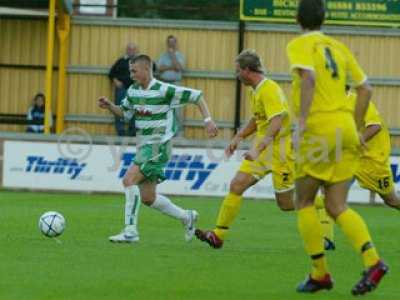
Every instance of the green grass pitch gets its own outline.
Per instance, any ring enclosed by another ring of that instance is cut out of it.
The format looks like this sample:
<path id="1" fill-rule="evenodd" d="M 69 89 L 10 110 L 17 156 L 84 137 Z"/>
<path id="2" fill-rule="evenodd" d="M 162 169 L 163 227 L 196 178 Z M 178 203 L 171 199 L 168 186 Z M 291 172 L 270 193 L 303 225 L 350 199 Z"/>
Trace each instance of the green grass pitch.
<path id="1" fill-rule="evenodd" d="M 196 240 L 185 244 L 182 224 L 142 205 L 139 221 L 141 241 L 135 245 L 111 244 L 106 237 L 122 229 L 124 200 L 122 195 L 68 194 L 0 191 L 0 299 L 32 299 L 36 300 L 55 299 L 163 299 L 257 299 L 280 300 L 305 299 L 354 299 L 349 290 L 360 277 L 361 261 L 337 229 L 337 250 L 328 254 L 331 271 L 335 280 L 334 290 L 313 295 L 300 295 L 295 292 L 295 287 L 305 276 L 309 269 L 309 261 L 304 252 L 297 231 L 295 214 L 281 212 L 272 201 L 245 201 L 223 249 L 215 250 Z M 399 281 L 400 277 L 400 241 L 399 234 L 400 216 L 398 212 L 385 207 L 355 206 L 356 210 L 366 219 L 380 252 L 392 269 L 378 290 L 363 299 L 400 299 Z M 204 197 L 172 197 L 175 202 L 185 207 L 197 209 L 200 213 L 199 228 L 212 228 L 221 200 Z M 37 226 L 39 216 L 47 210 L 57 210 L 65 216 L 67 223 L 66 232 L 59 238 L 60 243 L 41 235 Z"/>

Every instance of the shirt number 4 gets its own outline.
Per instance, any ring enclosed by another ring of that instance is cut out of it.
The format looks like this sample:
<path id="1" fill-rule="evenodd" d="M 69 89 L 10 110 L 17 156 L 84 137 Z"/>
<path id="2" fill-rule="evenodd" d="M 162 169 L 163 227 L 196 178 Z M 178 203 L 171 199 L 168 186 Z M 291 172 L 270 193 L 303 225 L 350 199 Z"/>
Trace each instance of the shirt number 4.
<path id="1" fill-rule="evenodd" d="M 338 69 L 338 67 L 336 62 L 334 59 L 330 48 L 326 47 L 325 48 L 324 50 L 326 62 L 325 66 L 329 71 L 330 69 L 332 78 L 337 79 L 339 78 Z"/>

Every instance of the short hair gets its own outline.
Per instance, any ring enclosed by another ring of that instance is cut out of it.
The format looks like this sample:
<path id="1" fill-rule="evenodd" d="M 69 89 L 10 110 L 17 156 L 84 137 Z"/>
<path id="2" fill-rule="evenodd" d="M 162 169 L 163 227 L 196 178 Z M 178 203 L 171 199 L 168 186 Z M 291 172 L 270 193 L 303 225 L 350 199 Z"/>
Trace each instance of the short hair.
<path id="1" fill-rule="evenodd" d="M 323 23 L 325 19 L 325 0 L 300 0 L 297 11 L 297 21 L 303 29 L 308 29 L 312 30 L 319 29 Z"/>
<path id="2" fill-rule="evenodd" d="M 152 61 L 150 57 L 150 56 L 143 54 L 139 54 L 131 58 L 130 62 L 133 64 L 138 62 L 142 62 L 146 64 L 151 70 L 152 68 Z"/>
<path id="3" fill-rule="evenodd" d="M 170 39 L 178 40 L 177 39 L 174 35 L 168 35 L 167 37 L 167 41 Z"/>
<path id="4" fill-rule="evenodd" d="M 264 67 L 263 67 L 261 59 L 254 49 L 245 49 L 236 57 L 235 62 L 238 63 L 240 68 L 243 69 L 249 68 L 248 69 L 254 72 L 260 73 L 264 73 Z"/>
<path id="5" fill-rule="evenodd" d="M 137 48 L 137 45 L 135 43 L 131 42 L 129 42 L 128 44 L 127 42 L 126 48 Z"/>

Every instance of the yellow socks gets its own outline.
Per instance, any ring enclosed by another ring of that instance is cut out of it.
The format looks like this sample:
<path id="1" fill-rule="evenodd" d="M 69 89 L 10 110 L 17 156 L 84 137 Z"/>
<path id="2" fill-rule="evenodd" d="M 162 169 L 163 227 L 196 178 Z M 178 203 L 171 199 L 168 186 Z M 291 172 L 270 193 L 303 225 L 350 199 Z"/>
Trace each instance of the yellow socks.
<path id="1" fill-rule="evenodd" d="M 327 263 L 324 252 L 323 237 L 321 225 L 318 216 L 316 208 L 313 206 L 311 206 L 298 210 L 298 227 L 299 231 L 304 243 L 305 249 L 307 253 L 311 258 L 313 262 L 312 267 L 311 277 L 314 279 L 322 279 L 328 271 Z"/>
<path id="2" fill-rule="evenodd" d="M 214 229 L 215 234 L 221 239 L 223 240 L 227 231 L 229 230 L 229 227 L 233 222 L 239 211 L 242 201 L 242 196 L 230 192 L 225 198 L 220 208 L 219 215 L 218 214 L 216 229 Z"/>
<path id="3" fill-rule="evenodd" d="M 366 225 L 362 218 L 356 212 L 349 208 L 337 217 L 336 222 L 341 228 L 350 241 L 357 252 L 361 253 L 363 260 L 364 266 L 367 268 L 377 263 L 379 259 L 378 253 L 372 243 L 372 241 Z"/>
<path id="4" fill-rule="evenodd" d="M 329 240 L 333 242 L 334 240 L 334 222 L 332 218 L 328 215 L 325 209 L 324 197 L 319 195 L 315 198 L 315 207 L 317 210 L 318 215 L 322 228 L 323 236 Z"/>

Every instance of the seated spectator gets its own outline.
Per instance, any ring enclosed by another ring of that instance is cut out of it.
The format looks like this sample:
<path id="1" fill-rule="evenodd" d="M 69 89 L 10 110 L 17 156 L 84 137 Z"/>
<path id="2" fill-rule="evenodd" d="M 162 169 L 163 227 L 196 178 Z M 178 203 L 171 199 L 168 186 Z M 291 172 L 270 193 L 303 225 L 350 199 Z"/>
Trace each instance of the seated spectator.
<path id="1" fill-rule="evenodd" d="M 44 131 L 44 127 L 45 105 L 45 96 L 42 92 L 38 92 L 33 99 L 33 102 L 29 109 L 27 113 L 27 120 L 30 121 L 26 131 L 32 133 L 43 133 Z M 52 117 L 50 120 L 50 128 L 52 125 Z"/>
<path id="2" fill-rule="evenodd" d="M 162 81 L 176 85 L 180 85 L 181 83 L 185 60 L 183 54 L 177 50 L 177 39 L 174 35 L 169 35 L 166 41 L 167 51 L 161 55 L 158 61 L 157 66 L 158 76 L 160 79 Z M 177 108 L 174 110 L 177 121 L 178 128 L 177 131 L 177 135 L 182 136 L 183 132 L 183 127 L 182 125 L 184 117 L 183 116 L 183 108 Z"/>
<path id="3" fill-rule="evenodd" d="M 127 89 L 133 82 L 130 76 L 129 65 L 130 58 L 134 57 L 138 52 L 137 46 L 133 43 L 128 43 L 126 47 L 126 51 L 125 55 L 120 58 L 115 62 L 111 68 L 109 73 L 109 77 L 114 87 L 114 101 L 116 105 L 120 105 L 121 101 L 125 97 Z M 128 130 L 125 129 L 126 125 L 124 120 L 116 117 L 115 120 L 115 126 L 118 136 L 135 136 L 135 130 L 134 121 L 133 119 L 129 122 L 128 126 Z"/>

